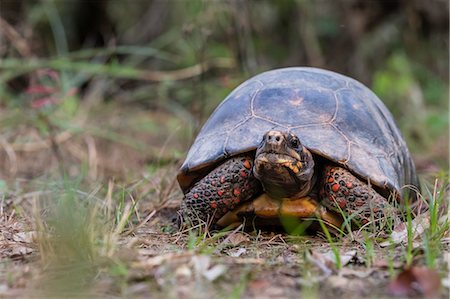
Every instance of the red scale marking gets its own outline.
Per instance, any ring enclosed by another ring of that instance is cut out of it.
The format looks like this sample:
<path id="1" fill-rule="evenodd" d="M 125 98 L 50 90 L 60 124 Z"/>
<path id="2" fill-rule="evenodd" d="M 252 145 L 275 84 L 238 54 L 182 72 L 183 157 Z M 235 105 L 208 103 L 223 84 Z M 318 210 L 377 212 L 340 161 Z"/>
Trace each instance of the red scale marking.
<path id="1" fill-rule="evenodd" d="M 333 184 L 331 187 L 332 191 L 337 192 L 338 191 L 340 186 L 338 185 L 340 184 Z"/>
<path id="2" fill-rule="evenodd" d="M 355 206 L 360 207 L 364 205 L 364 201 L 359 199 L 358 199 L 354 202 Z"/>
<path id="3" fill-rule="evenodd" d="M 251 163 L 247 160 L 245 160 L 243 164 L 246 169 L 250 169 L 251 167 Z"/>
<path id="4" fill-rule="evenodd" d="M 332 183 L 334 180 L 335 179 L 331 176 L 329 176 L 327 181 L 328 183 Z"/>
<path id="5" fill-rule="evenodd" d="M 237 197 L 237 196 L 241 195 L 239 194 L 241 193 L 239 188 L 234 188 L 233 193 L 233 195 Z"/>
<path id="6" fill-rule="evenodd" d="M 220 182 L 222 185 L 225 181 L 225 176 L 221 176 L 220 178 Z"/>
<path id="7" fill-rule="evenodd" d="M 241 177 L 246 178 L 247 177 L 247 173 L 245 171 L 241 171 L 240 174 Z"/>
<path id="8" fill-rule="evenodd" d="M 346 185 L 347 188 L 351 189 L 353 186 L 354 185 L 350 182 L 347 182 Z"/>
<path id="9" fill-rule="evenodd" d="M 218 190 L 217 193 L 220 197 L 221 196 L 223 195 L 223 190 Z"/>
<path id="10" fill-rule="evenodd" d="M 338 201 L 338 204 L 341 209 L 345 208 L 346 204 L 346 200 L 341 199 L 341 200 Z"/>
<path id="11" fill-rule="evenodd" d="M 196 200 L 199 196 L 197 193 L 194 193 L 193 196 Z"/>
<path id="12" fill-rule="evenodd" d="M 210 204 L 211 208 L 216 209 L 217 207 L 217 203 L 214 201 L 213 200 Z"/>

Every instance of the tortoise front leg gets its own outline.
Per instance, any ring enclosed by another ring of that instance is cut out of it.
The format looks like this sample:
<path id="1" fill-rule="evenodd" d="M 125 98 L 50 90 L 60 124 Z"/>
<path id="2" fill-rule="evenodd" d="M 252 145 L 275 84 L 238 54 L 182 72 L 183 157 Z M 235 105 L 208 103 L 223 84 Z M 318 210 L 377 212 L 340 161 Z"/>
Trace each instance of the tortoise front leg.
<path id="1" fill-rule="evenodd" d="M 352 218 L 352 222 L 360 225 L 365 225 L 369 223 L 373 223 L 377 229 L 383 228 L 388 220 L 395 224 L 399 222 L 398 211 L 390 204 L 388 200 L 375 191 L 371 186 L 354 176 L 351 172 L 344 168 L 336 166 L 328 165 L 324 169 L 321 195 L 322 199 L 321 203 L 328 208 L 337 212 L 344 212 L 347 216 Z"/>
<path id="2" fill-rule="evenodd" d="M 262 187 L 258 180 L 254 177 L 252 170 L 253 166 L 253 158 L 248 155 L 243 155 L 230 158 L 213 170 L 206 176 L 194 185 L 185 195 L 179 212 L 183 222 L 193 225 L 203 222 L 209 224 L 213 224 L 220 218 L 229 211 L 234 209 L 237 205 L 254 197 L 262 192 Z"/>

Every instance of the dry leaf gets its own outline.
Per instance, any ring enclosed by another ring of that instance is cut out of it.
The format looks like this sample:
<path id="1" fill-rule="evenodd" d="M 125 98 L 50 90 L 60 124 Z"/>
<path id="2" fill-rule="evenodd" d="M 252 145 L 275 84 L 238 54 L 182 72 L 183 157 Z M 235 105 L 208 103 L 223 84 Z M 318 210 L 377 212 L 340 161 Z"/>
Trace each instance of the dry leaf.
<path id="1" fill-rule="evenodd" d="M 183 265 L 182 265 L 175 270 L 175 276 L 178 277 L 184 277 L 188 278 L 191 277 L 192 273 L 189 267 L 185 264 Z"/>
<path id="2" fill-rule="evenodd" d="M 240 232 L 235 232 L 228 236 L 227 241 L 234 246 L 236 246 L 244 242 L 249 242 L 250 240 L 248 236 Z"/>
<path id="3" fill-rule="evenodd" d="M 381 247 L 385 247 L 389 246 L 393 244 L 407 244 L 408 240 L 408 228 L 406 223 L 401 223 L 395 227 L 390 239 L 379 244 Z M 425 230 L 429 227 L 429 214 L 419 214 L 416 218 L 412 220 L 412 229 L 413 235 L 412 239 L 414 240 L 418 237 L 422 235 Z M 420 244 L 419 242 L 416 246 Z"/>
<path id="4" fill-rule="evenodd" d="M 195 255 L 197 256 L 193 256 L 191 260 L 194 266 L 195 271 L 198 273 L 202 273 L 208 269 L 210 265 L 210 257 L 205 255 Z"/>
<path id="5" fill-rule="evenodd" d="M 307 258 L 322 270 L 324 274 L 329 275 L 336 270 L 337 259 L 333 251 L 331 249 L 324 253 L 314 252 Z M 357 250 L 351 250 L 344 253 L 340 253 L 338 257 L 340 262 L 340 266 L 345 266 L 357 256 Z"/>
<path id="6" fill-rule="evenodd" d="M 318 253 L 314 252 L 312 256 L 319 258 L 323 260 L 325 264 L 330 264 L 330 263 L 335 266 L 337 264 L 337 260 L 336 258 L 339 258 L 339 261 L 342 267 L 346 265 L 357 256 L 357 251 L 355 250 L 351 250 L 343 253 L 339 253 L 338 257 L 336 257 L 335 253 L 330 249 L 330 250 L 324 253 Z"/>
<path id="7" fill-rule="evenodd" d="M 375 268 L 386 269 L 390 268 L 391 267 L 395 269 L 399 269 L 403 267 L 404 265 L 404 263 L 400 261 L 389 261 L 385 259 L 381 258 L 382 259 L 377 259 L 374 261 L 372 266 Z"/>
<path id="8" fill-rule="evenodd" d="M 227 253 L 229 256 L 234 257 L 239 257 L 243 254 L 247 252 L 247 249 L 246 249 L 242 247 L 241 247 L 236 250 L 228 250 Z"/>
<path id="9" fill-rule="evenodd" d="M 344 277 L 351 278 L 355 277 L 360 278 L 366 278 L 370 276 L 375 270 L 374 268 L 367 269 L 363 270 L 359 270 L 347 268 L 344 268 L 340 270 L 339 275 Z"/>
<path id="10" fill-rule="evenodd" d="M 193 264 L 196 272 L 199 273 L 209 281 L 213 281 L 226 272 L 227 268 L 225 265 L 221 265 L 221 264 L 210 267 L 210 258 L 211 257 L 202 255 L 203 256 L 193 256 L 192 259 Z"/>
<path id="11" fill-rule="evenodd" d="M 389 284 L 388 289 L 389 293 L 395 296 L 425 296 L 429 298 L 435 297 L 439 294 L 441 286 L 441 282 L 439 274 L 435 270 L 424 267 L 411 267 L 400 272 L 394 280 Z"/>
<path id="12" fill-rule="evenodd" d="M 211 282 L 215 280 L 223 274 L 225 273 L 228 268 L 224 265 L 220 264 L 214 266 L 208 270 L 204 271 L 202 274 L 207 280 L 211 281 Z"/>

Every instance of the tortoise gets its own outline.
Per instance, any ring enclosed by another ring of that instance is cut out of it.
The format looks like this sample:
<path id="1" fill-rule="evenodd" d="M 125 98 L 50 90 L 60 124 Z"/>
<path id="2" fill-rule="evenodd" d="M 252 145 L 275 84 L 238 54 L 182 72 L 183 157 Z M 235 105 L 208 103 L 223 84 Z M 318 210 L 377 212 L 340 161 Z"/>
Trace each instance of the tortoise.
<path id="1" fill-rule="evenodd" d="M 184 196 L 179 213 L 183 222 L 192 226 L 201 222 L 223 226 L 252 215 L 270 222 L 284 215 L 302 219 L 319 217 L 332 226 L 341 226 L 346 215 L 359 227 L 370 223 L 381 223 L 390 216 L 397 219 L 406 196 L 415 201 L 413 190 L 419 190 L 419 183 L 414 164 L 404 140 L 391 114 L 379 98 L 363 84 L 349 77 L 327 70 L 309 67 L 290 67 L 267 71 L 247 80 L 231 92 L 216 109 L 204 125 L 190 149 L 177 177 Z"/>

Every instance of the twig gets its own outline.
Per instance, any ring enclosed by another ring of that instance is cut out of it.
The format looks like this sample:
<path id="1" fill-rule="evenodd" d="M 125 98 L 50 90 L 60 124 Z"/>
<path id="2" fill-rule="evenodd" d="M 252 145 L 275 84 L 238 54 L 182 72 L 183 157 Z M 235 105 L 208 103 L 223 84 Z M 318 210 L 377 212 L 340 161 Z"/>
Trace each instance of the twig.
<path id="1" fill-rule="evenodd" d="M 44 150 L 50 148 L 52 145 L 52 137 L 51 139 L 50 137 L 43 140 L 35 142 L 19 143 L 15 143 L 11 144 L 11 148 L 15 151 L 31 152 L 35 151 Z M 67 131 L 63 131 L 54 135 L 53 140 L 55 143 L 59 144 L 64 142 L 68 140 L 73 136 L 71 132 Z"/>
<path id="2" fill-rule="evenodd" d="M 26 39 L 21 36 L 7 21 L 0 17 L 0 32 L 4 34 L 9 41 L 10 41 L 14 48 L 18 51 L 21 56 L 28 58 L 32 56 L 32 54 L 27 42 Z"/>
<path id="3" fill-rule="evenodd" d="M 8 157 L 8 159 L 10 163 L 10 171 L 11 176 L 15 176 L 15 175 L 17 172 L 18 167 L 17 166 L 17 157 L 15 152 L 11 144 L 7 142 L 4 138 L 0 136 L 0 144 L 4 149 Z"/>
<path id="4" fill-rule="evenodd" d="M 229 234 L 217 247 L 214 252 L 214 253 L 218 254 L 227 243 L 230 239 L 232 235 L 233 235 L 237 232 L 243 228 L 243 224 L 241 224 Z"/>
<path id="5" fill-rule="evenodd" d="M 233 68 L 235 64 L 232 59 L 224 58 L 217 58 L 207 62 L 201 63 L 188 67 L 182 69 L 166 71 L 146 70 L 141 70 L 125 66 L 118 67 L 117 65 L 86 62 L 75 62 L 70 60 L 58 58 L 50 59 L 31 59 L 24 63 L 23 60 L 10 58 L 0 61 L 0 69 L 14 71 L 10 74 L 0 77 L 0 82 L 4 82 L 12 79 L 25 73 L 31 72 L 43 68 L 48 68 L 59 71 L 70 71 L 82 73 L 86 73 L 92 75 L 99 75 L 108 76 L 113 78 L 117 78 L 158 82 L 169 81 L 176 81 L 188 79 L 198 76 L 214 68 Z"/>

